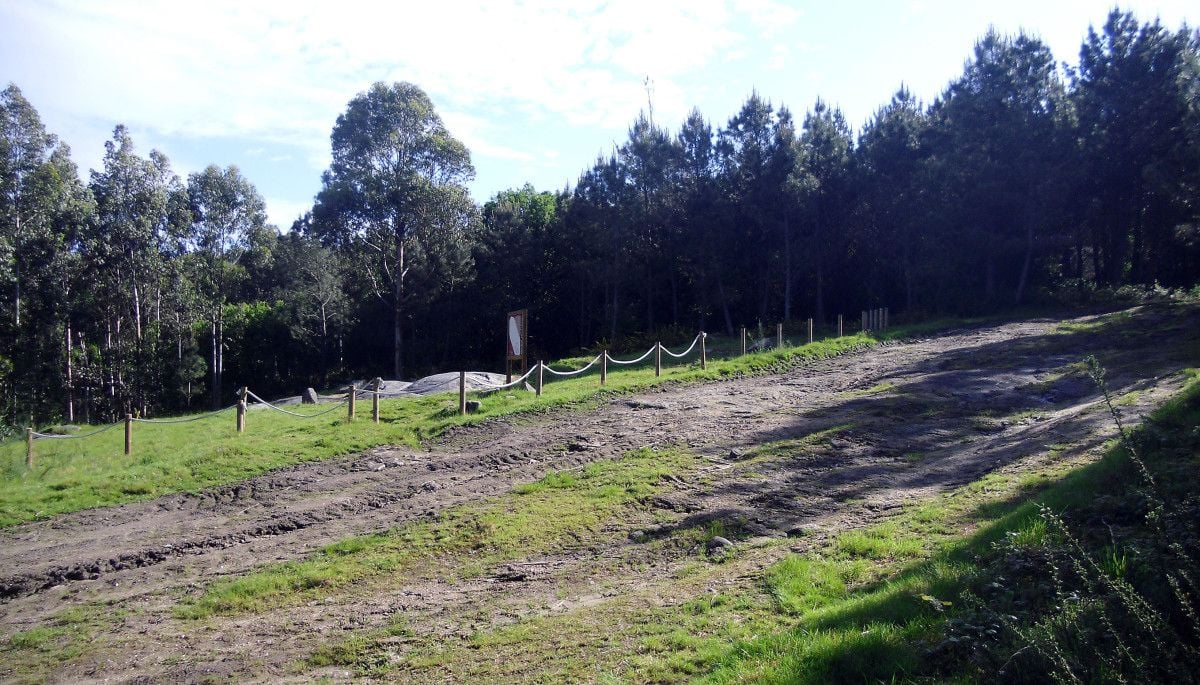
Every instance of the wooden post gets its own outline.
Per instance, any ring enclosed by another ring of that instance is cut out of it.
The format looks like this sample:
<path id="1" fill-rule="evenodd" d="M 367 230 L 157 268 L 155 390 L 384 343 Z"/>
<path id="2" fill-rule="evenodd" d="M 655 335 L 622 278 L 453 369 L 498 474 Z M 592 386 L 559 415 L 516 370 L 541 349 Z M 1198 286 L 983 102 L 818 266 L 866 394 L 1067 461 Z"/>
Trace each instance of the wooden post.
<path id="1" fill-rule="evenodd" d="M 372 422 L 378 424 L 380 420 L 380 382 L 378 378 L 373 382 L 372 405 Z"/>
<path id="2" fill-rule="evenodd" d="M 132 443 L 132 431 L 133 419 L 132 414 L 127 413 L 125 417 L 124 448 L 124 455 L 131 455 Z"/>
<path id="3" fill-rule="evenodd" d="M 838 318 L 838 338 L 843 337 L 844 333 L 843 332 L 843 315 L 839 313 Z"/>
<path id="4" fill-rule="evenodd" d="M 661 377 L 662 361 L 662 347 L 661 342 L 657 342 L 655 350 L 655 373 L 656 377 Z"/>
<path id="5" fill-rule="evenodd" d="M 348 401 L 348 419 L 352 421 L 355 417 L 357 387 L 353 382 L 349 384 Z"/>
<path id="6" fill-rule="evenodd" d="M 706 333 L 702 332 L 700 334 L 701 367 L 704 371 L 707 367 L 706 340 Z"/>
<path id="7" fill-rule="evenodd" d="M 889 325 L 889 316 L 890 312 L 888 307 L 883 308 L 883 328 L 887 329 Z"/>
<path id="8" fill-rule="evenodd" d="M 814 320 L 810 317 L 808 320 L 808 340 L 809 344 L 813 344 L 814 328 Z"/>
<path id="9" fill-rule="evenodd" d="M 783 345 L 783 324 L 778 322 L 777 327 L 777 347 L 781 348 Z"/>
<path id="10" fill-rule="evenodd" d="M 861 328 L 862 332 L 867 332 L 867 314 L 864 309 L 861 314 L 861 318 L 862 324 Z"/>
<path id="11" fill-rule="evenodd" d="M 248 387 L 244 386 L 238 392 L 239 399 L 236 406 L 236 431 L 240 433 L 244 432 L 245 428 L 248 391 Z"/>
<path id="12" fill-rule="evenodd" d="M 744 356 L 747 354 L 747 328 L 742 326 L 741 331 L 741 355 Z"/>
<path id="13" fill-rule="evenodd" d="M 539 360 L 537 369 L 536 384 L 535 396 L 540 397 L 542 393 L 544 379 L 543 375 L 544 365 L 543 361 Z"/>
<path id="14" fill-rule="evenodd" d="M 601 361 L 601 366 L 600 385 L 603 386 L 606 384 L 607 374 L 607 364 L 608 360 L 607 349 L 602 350 Z"/>
<path id="15" fill-rule="evenodd" d="M 32 427 L 28 427 L 27 430 L 27 436 L 26 465 L 28 469 L 33 469 L 34 459 L 34 431 Z"/>
<path id="16" fill-rule="evenodd" d="M 466 394 L 465 371 L 460 371 L 459 378 L 459 409 L 460 415 L 466 415 Z"/>

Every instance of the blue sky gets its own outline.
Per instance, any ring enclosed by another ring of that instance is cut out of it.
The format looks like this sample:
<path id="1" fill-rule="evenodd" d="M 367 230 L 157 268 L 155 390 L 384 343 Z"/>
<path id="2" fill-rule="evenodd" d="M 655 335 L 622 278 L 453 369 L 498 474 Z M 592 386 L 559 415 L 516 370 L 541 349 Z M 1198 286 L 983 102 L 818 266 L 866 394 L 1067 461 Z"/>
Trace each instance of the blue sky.
<path id="1" fill-rule="evenodd" d="M 185 2 L 0 0 L 0 83 L 15 82 L 41 114 L 47 127 L 70 144 L 83 173 L 98 166 L 114 125 L 126 123 L 143 155 L 154 147 L 166 153 L 181 176 L 211 164 L 237 164 L 266 198 L 272 221 L 284 229 L 310 205 L 329 160 L 329 130 L 350 99 L 376 81 L 413 81 L 430 95 L 453 134 L 470 147 L 477 172 L 471 191 L 481 203 L 497 191 L 530 183 L 542 190 L 573 184 L 582 170 L 625 138 L 628 126 L 647 103 L 646 77 L 650 79 L 655 121 L 675 129 L 694 105 L 717 127 L 728 121 L 753 89 L 799 116 L 819 97 L 841 107 L 856 130 L 903 83 L 928 102 L 960 71 L 976 39 L 991 25 L 1006 33 L 1024 29 L 1046 40 L 1059 60 L 1074 64 L 1088 25 L 1101 25 L 1111 5 L 1106 2 L 1027 0 L 987 3 L 916 0 L 889 2 L 784 2 L 777 0 L 647 0 L 596 2 L 248 2 L 241 0 Z M 1171 30 L 1200 19 L 1195 2 L 1148 0 L 1121 4 L 1145 21 L 1158 16 Z"/>

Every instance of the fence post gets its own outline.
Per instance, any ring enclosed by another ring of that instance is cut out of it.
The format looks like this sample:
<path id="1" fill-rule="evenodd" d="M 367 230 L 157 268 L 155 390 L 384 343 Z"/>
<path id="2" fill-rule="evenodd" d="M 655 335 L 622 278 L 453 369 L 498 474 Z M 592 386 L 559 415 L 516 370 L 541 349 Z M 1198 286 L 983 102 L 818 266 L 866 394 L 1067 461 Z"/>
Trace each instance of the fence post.
<path id="1" fill-rule="evenodd" d="M 239 392 L 239 400 L 236 406 L 236 431 L 241 434 L 245 429 L 248 391 L 248 386 L 243 386 Z"/>
<path id="2" fill-rule="evenodd" d="M 34 442 L 34 431 L 32 427 L 28 427 L 26 436 L 27 440 L 26 463 L 27 468 L 32 469 L 34 462 L 34 450 L 33 446 Z"/>
<path id="3" fill-rule="evenodd" d="M 601 366 L 600 385 L 603 386 L 606 384 L 608 355 L 606 349 L 603 349 L 601 357 L 602 362 Z"/>
<path id="4" fill-rule="evenodd" d="M 459 378 L 459 411 L 460 415 L 466 415 L 466 394 L 465 375 L 465 371 L 460 371 Z"/>
<path id="5" fill-rule="evenodd" d="M 657 342 L 655 350 L 655 376 L 660 378 L 662 366 L 662 347 L 661 342 Z"/>
<path id="6" fill-rule="evenodd" d="M 538 362 L 536 381 L 536 387 L 535 396 L 540 397 L 542 393 L 544 377 L 543 378 L 544 363 L 541 359 Z"/>
<path id="7" fill-rule="evenodd" d="M 744 356 L 747 354 L 747 328 L 743 326 L 741 329 L 741 355 Z"/>
<path id="8" fill-rule="evenodd" d="M 125 417 L 124 436 L 124 455 L 131 455 L 132 443 L 132 432 L 133 418 L 131 413 L 127 413 Z"/>
<path id="9" fill-rule="evenodd" d="M 777 348 L 781 348 L 783 345 L 783 323 L 777 323 Z"/>
<path id="10" fill-rule="evenodd" d="M 352 421 L 355 417 L 357 387 L 352 381 L 349 386 L 348 399 L 348 419 Z"/>
<path id="11" fill-rule="evenodd" d="M 707 334 L 701 331 L 700 336 L 701 365 L 702 371 L 707 368 L 706 339 Z"/>
<path id="12" fill-rule="evenodd" d="M 883 310 L 883 328 L 887 329 L 889 325 L 889 308 L 886 306 Z"/>
<path id="13" fill-rule="evenodd" d="M 861 314 L 862 327 L 861 328 L 864 333 L 867 331 L 867 314 L 864 309 Z"/>
<path id="14" fill-rule="evenodd" d="M 377 378 L 373 383 L 372 404 L 372 422 L 378 424 L 380 419 L 380 379 Z"/>
<path id="15" fill-rule="evenodd" d="M 814 320 L 810 317 L 807 322 L 808 324 L 808 339 L 809 345 L 813 343 Z"/>
<path id="16" fill-rule="evenodd" d="M 838 318 L 838 338 L 843 337 L 843 315 L 839 313 Z"/>

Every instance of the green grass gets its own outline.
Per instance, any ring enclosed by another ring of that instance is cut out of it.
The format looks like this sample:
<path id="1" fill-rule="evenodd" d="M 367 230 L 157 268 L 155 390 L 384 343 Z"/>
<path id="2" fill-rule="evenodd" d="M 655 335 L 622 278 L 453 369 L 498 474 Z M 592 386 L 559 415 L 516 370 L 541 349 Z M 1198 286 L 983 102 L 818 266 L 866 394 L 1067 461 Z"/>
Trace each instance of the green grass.
<path id="1" fill-rule="evenodd" d="M 516 413 L 544 411 L 556 407 L 591 407 L 620 395 L 641 391 L 662 384 L 695 383 L 745 375 L 782 372 L 808 360 L 830 357 L 875 344 L 875 339 L 861 334 L 726 359 L 711 359 L 704 370 L 696 362 L 663 368 L 662 377 L 655 377 L 652 363 L 635 368 L 611 368 L 606 387 L 600 388 L 596 370 L 577 378 L 548 382 L 541 398 L 528 391 L 509 391 L 482 396 L 482 410 L 466 417 L 457 415 L 457 399 L 453 394 L 381 401 L 381 424 L 370 422 L 369 403 L 359 401 L 359 417 L 351 423 L 339 411 L 314 419 L 296 418 L 258 408 L 249 412 L 245 434 L 235 433 L 233 410 L 191 423 L 166 425 L 134 424 L 132 456 L 124 456 L 122 428 L 80 440 L 40 440 L 35 443 L 35 462 L 32 470 L 25 467 L 25 442 L 21 440 L 0 445 L 0 527 L 83 509 L 113 505 L 234 483 L 283 466 L 353 453 L 384 444 L 416 445 L 453 427 Z M 294 411 L 315 413 L 327 407 L 292 407 Z M 85 434 L 96 427 L 82 426 L 79 432 Z"/>
<path id="2" fill-rule="evenodd" d="M 106 606 L 81 605 L 69 607 L 59 612 L 45 625 L 11 633 L 0 640 L 0 680 L 7 682 L 45 682 L 53 679 L 54 670 L 62 664 L 85 655 L 92 649 L 95 636 L 104 630 L 112 630 L 114 625 L 124 619 L 125 611 Z"/>
<path id="3" fill-rule="evenodd" d="M 940 636 L 942 622 L 960 608 L 959 596 L 969 580 L 981 573 L 980 559 L 997 540 L 1009 539 L 1014 545 L 1032 547 L 1043 543 L 1049 531 L 1037 512 L 1040 504 L 1059 512 L 1083 507 L 1102 495 L 1120 490 L 1136 479 L 1122 449 L 1113 443 L 1100 460 L 1082 467 L 1052 467 L 1046 472 L 1018 474 L 993 473 L 950 494 L 922 502 L 891 521 L 859 531 L 844 532 L 819 551 L 787 558 L 767 570 L 767 582 L 782 611 L 800 616 L 797 625 L 732 647 L 706 681 L 717 683 L 756 681 L 790 683 L 889 681 L 916 677 L 924 644 Z M 1152 415 L 1151 423 L 1191 432 L 1200 422 L 1200 372 L 1188 369 L 1186 388 Z M 1110 549 L 1101 561 L 1115 573 L 1124 573 L 1129 561 L 1120 550 Z M 863 558 L 877 562 L 864 567 Z"/>
<path id="4" fill-rule="evenodd" d="M 439 574 L 449 562 L 457 564 L 460 576 L 478 575 L 494 563 L 543 552 L 569 539 L 601 537 L 603 524 L 619 512 L 657 492 L 664 477 L 694 465 L 697 459 L 681 451 L 642 449 L 628 454 L 619 460 L 594 462 L 577 472 L 552 473 L 537 482 L 516 488 L 511 494 L 451 509 L 434 521 L 410 524 L 385 533 L 352 537 L 328 546 L 310 559 L 271 565 L 245 576 L 211 585 L 199 596 L 187 599 L 176 610 L 177 617 L 193 619 L 212 615 L 252 612 L 332 594 L 364 578 L 410 572 L 423 560 L 438 559 Z"/>

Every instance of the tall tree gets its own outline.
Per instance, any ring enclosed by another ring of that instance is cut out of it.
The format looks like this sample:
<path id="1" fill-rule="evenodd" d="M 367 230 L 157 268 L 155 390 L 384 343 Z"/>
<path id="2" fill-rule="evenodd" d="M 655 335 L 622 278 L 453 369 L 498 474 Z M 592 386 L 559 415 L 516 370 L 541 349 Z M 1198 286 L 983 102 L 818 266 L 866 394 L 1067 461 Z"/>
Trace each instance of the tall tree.
<path id="1" fill-rule="evenodd" d="M 409 281 L 420 280 L 426 286 L 442 287 L 463 277 L 462 268 L 470 262 L 462 238 L 478 224 L 477 210 L 463 186 L 475 173 L 466 147 L 449 133 L 426 94 L 414 84 L 400 82 L 389 85 L 379 82 L 350 101 L 345 113 L 339 116 L 332 132 L 332 165 L 326 172 L 313 211 L 313 230 L 328 244 L 352 247 L 374 255 L 363 267 L 371 270 L 382 289 L 389 286 L 393 318 L 393 371 L 398 378 L 403 374 L 404 327 Z M 453 268 L 448 272 L 434 272 L 438 266 Z"/>
<path id="2" fill-rule="evenodd" d="M 831 261 L 840 256 L 840 249 L 845 243 L 845 233 L 850 207 L 850 167 L 853 144 L 852 134 L 840 110 L 818 100 L 811 111 L 805 116 L 800 142 L 804 169 L 809 179 L 801 184 L 804 189 L 809 239 L 807 252 L 811 256 L 814 278 L 814 298 L 815 316 L 818 321 L 825 321 L 826 299 Z"/>
<path id="3" fill-rule="evenodd" d="M 976 43 L 973 58 L 932 109 L 933 131 L 941 179 L 954 195 L 948 209 L 946 244 L 962 246 L 964 242 L 976 245 L 975 255 L 960 262 L 961 284 L 972 282 L 971 273 L 982 273 L 985 299 L 996 300 L 1001 284 L 1012 288 L 1014 302 L 1022 301 L 1034 264 L 1048 233 L 1054 228 L 1046 219 L 1056 215 L 1050 205 L 1060 198 L 1048 182 L 1064 162 L 1065 127 L 1069 104 L 1051 50 L 1039 40 L 1022 33 L 1010 38 L 991 30 Z M 965 252 L 951 258 L 962 260 Z"/>
<path id="4" fill-rule="evenodd" d="M 1130 280 L 1147 284 L 1161 279 L 1169 283 L 1185 284 L 1193 273 L 1196 253 L 1179 240 L 1177 228 L 1200 220 L 1200 208 L 1195 199 L 1200 191 L 1200 90 L 1200 37 L 1185 27 L 1172 34 L 1156 21 L 1141 25 L 1133 15 L 1113 9 L 1100 32 L 1090 28 L 1082 47 L 1074 98 L 1078 109 L 1084 166 L 1088 169 L 1085 188 L 1091 201 L 1086 220 L 1092 229 L 1092 251 L 1095 275 L 1100 282 L 1115 284 Z"/>
<path id="5" fill-rule="evenodd" d="M 190 241 L 201 265 L 199 282 L 206 297 L 210 329 L 211 399 L 214 409 L 223 404 L 222 387 L 224 364 L 223 311 L 242 271 L 237 263 L 249 245 L 249 238 L 253 231 L 262 229 L 266 224 L 265 203 L 251 182 L 243 177 L 237 167 L 230 166 L 223 170 L 211 164 L 204 171 L 189 175 L 187 189 L 193 221 Z"/>
<path id="6" fill-rule="evenodd" d="M 23 410 L 39 416 L 54 415 L 64 409 L 69 420 L 74 414 L 71 356 L 72 342 L 71 312 L 73 291 L 80 263 L 72 248 L 81 226 L 91 218 L 91 197 L 80 181 L 68 147 L 46 131 L 37 112 L 14 84 L 0 92 L 0 257 L 0 279 L 6 283 L 0 295 L 7 316 L 1 318 L 0 357 L 17 377 L 4 386 L 15 394 L 4 397 L 7 407 L 3 414 L 11 418 L 18 396 Z"/>
<path id="7" fill-rule="evenodd" d="M 167 274 L 167 258 L 182 253 L 182 243 L 191 219 L 187 204 L 186 188 L 172 170 L 166 156 L 154 149 L 147 158 L 137 156 L 132 139 L 124 126 L 116 126 L 112 140 L 106 142 L 103 170 L 92 172 L 90 187 L 96 199 L 96 220 L 83 240 L 84 255 L 95 284 L 93 293 L 100 308 L 94 315 L 103 323 L 101 336 L 105 368 L 102 373 L 110 412 L 150 410 L 151 393 L 161 391 L 165 381 L 158 356 L 163 350 L 159 340 L 161 316 L 160 295 Z"/>
<path id="8" fill-rule="evenodd" d="M 863 129 L 856 152 L 856 175 L 862 211 L 864 247 L 871 246 L 876 256 L 865 267 L 872 270 L 893 271 L 889 266 L 896 264 L 905 309 L 911 310 L 916 307 L 918 281 L 929 239 L 926 229 L 925 152 L 922 143 L 928 127 L 928 118 L 922 107 L 907 88 L 901 87 L 889 104 L 880 109 Z"/>

